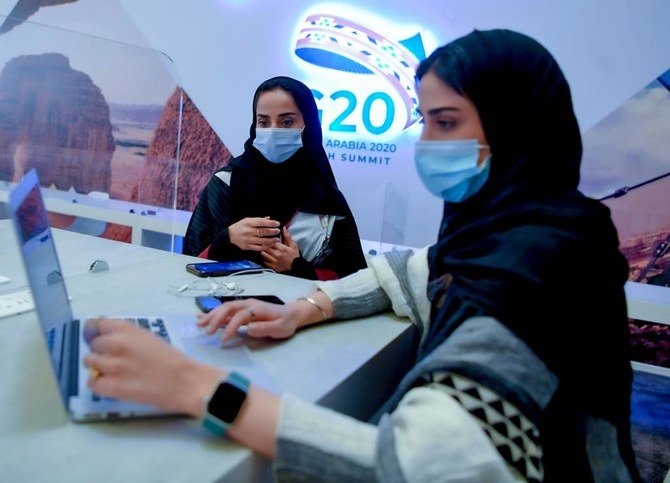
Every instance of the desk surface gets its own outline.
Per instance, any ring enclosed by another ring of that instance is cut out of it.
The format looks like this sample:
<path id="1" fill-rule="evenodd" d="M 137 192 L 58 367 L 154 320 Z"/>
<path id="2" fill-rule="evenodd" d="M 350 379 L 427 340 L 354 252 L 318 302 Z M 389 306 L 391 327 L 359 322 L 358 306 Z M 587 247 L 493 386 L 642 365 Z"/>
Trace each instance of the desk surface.
<path id="1" fill-rule="evenodd" d="M 269 474 L 269 462 L 236 444 L 209 435 L 196 421 L 185 418 L 168 418 L 102 423 L 79 424 L 69 421 L 60 399 L 34 311 L 0 320 L 0 481 L 213 481 L 221 479 L 250 480 L 266 479 Z M 340 322 L 310 328 L 285 341 L 248 341 L 254 359 L 272 375 L 283 390 L 358 417 L 367 418 L 397 382 L 407 362 L 412 333 L 406 321 L 385 314 L 352 321 Z M 149 314 L 195 312 L 194 299 L 168 294 L 168 285 L 180 285 L 197 278 L 184 271 L 184 265 L 194 258 L 57 230 L 54 236 L 75 312 L 80 314 L 123 313 Z M 274 293 L 288 301 L 308 292 L 314 287 L 311 281 L 273 274 L 237 276 L 236 281 L 248 294 Z M 2 290 L 19 289 L 26 281 L 8 220 L 0 220 L 0 272 L 14 280 Z M 112 268 L 106 272 L 91 273 L 86 270 L 95 258 L 104 258 Z M 397 372 L 395 380 L 387 376 Z"/>

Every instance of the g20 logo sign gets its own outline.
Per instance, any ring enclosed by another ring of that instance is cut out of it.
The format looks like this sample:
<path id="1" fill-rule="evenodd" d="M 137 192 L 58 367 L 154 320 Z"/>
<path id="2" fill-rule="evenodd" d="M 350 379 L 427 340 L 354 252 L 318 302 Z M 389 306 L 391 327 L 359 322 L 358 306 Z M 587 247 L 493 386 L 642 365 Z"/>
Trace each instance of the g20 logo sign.
<path id="1" fill-rule="evenodd" d="M 418 102 L 415 83 L 415 71 L 420 61 L 426 57 L 421 34 L 397 42 L 348 19 L 332 15 L 315 14 L 307 16 L 299 33 L 294 52 L 301 59 L 311 64 L 322 68 L 356 75 L 357 79 L 344 86 L 337 83 L 336 76 L 330 75 L 331 84 L 339 87 L 328 91 L 313 85 L 313 94 L 318 103 L 327 107 L 333 114 L 324 127 L 333 133 L 354 133 L 363 131 L 375 135 L 385 134 L 393 126 L 396 114 L 404 116 L 400 129 L 404 130 L 416 123 L 419 117 L 417 112 Z M 366 90 L 366 85 L 370 83 L 371 76 L 377 80 L 382 80 L 385 87 L 395 94 L 396 100 L 385 90 Z"/>

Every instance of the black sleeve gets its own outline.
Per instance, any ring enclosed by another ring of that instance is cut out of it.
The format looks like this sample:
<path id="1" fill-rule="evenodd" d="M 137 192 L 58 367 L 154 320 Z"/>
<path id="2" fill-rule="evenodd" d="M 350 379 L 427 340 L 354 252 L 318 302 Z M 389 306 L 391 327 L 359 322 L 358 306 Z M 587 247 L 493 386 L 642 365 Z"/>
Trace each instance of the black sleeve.
<path id="1" fill-rule="evenodd" d="M 360 238 L 354 218 L 351 215 L 335 222 L 331 236 L 331 242 L 333 247 L 333 251 L 329 258 L 333 257 L 332 263 L 328 259 L 323 262 L 328 265 L 332 264 L 332 268 L 337 274 L 340 279 L 359 270 L 368 267 L 361 246 Z M 330 268 L 325 265 L 324 268 Z"/>
<path id="2" fill-rule="evenodd" d="M 237 248 L 230 243 L 228 235 L 228 227 L 231 223 L 231 198 L 230 187 L 214 175 L 200 194 L 199 200 L 190 220 L 184 240 L 182 252 L 187 255 L 197 256 L 206 248 L 211 245 L 209 258 L 214 258 L 214 254 L 223 255 L 227 251 Z"/>
<path id="3" fill-rule="evenodd" d="M 316 270 L 318 268 L 333 270 L 340 279 L 367 266 L 363 253 L 356 225 L 353 217 L 349 216 L 335 222 L 329 243 L 330 253 L 326 256 L 310 262 L 301 257 L 295 259 L 289 274 L 298 277 L 314 280 L 318 278 Z"/>
<path id="4" fill-rule="evenodd" d="M 300 256 L 293 261 L 291 269 L 288 274 L 293 276 L 311 280 L 316 280 L 318 277 L 314 265 L 305 259 Z"/>

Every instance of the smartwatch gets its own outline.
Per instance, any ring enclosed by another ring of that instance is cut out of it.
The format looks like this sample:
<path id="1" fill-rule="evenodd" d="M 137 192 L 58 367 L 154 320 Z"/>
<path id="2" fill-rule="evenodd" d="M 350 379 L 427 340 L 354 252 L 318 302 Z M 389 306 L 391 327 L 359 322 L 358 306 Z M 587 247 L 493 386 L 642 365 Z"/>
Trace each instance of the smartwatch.
<path id="1" fill-rule="evenodd" d="M 230 425 L 235 421 L 246 398 L 250 382 L 246 377 L 232 370 L 226 379 L 222 380 L 209 399 L 205 403 L 203 426 L 218 436 L 225 436 Z"/>

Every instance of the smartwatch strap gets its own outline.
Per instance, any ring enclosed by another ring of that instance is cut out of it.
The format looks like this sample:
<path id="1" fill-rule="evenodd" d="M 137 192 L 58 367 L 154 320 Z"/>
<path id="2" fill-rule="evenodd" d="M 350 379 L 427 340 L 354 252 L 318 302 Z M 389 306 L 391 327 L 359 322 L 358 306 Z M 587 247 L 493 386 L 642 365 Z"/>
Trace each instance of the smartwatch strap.
<path id="1" fill-rule="evenodd" d="M 231 423 L 227 423 L 208 412 L 209 400 L 205 402 L 205 407 L 204 418 L 202 422 L 204 427 L 218 436 L 225 437 Z M 231 371 L 226 379 L 221 381 L 219 385 L 224 384 L 229 384 L 237 388 L 247 394 L 250 382 L 246 377 L 235 371 Z M 216 388 L 212 396 L 213 397 L 216 393 Z"/>

